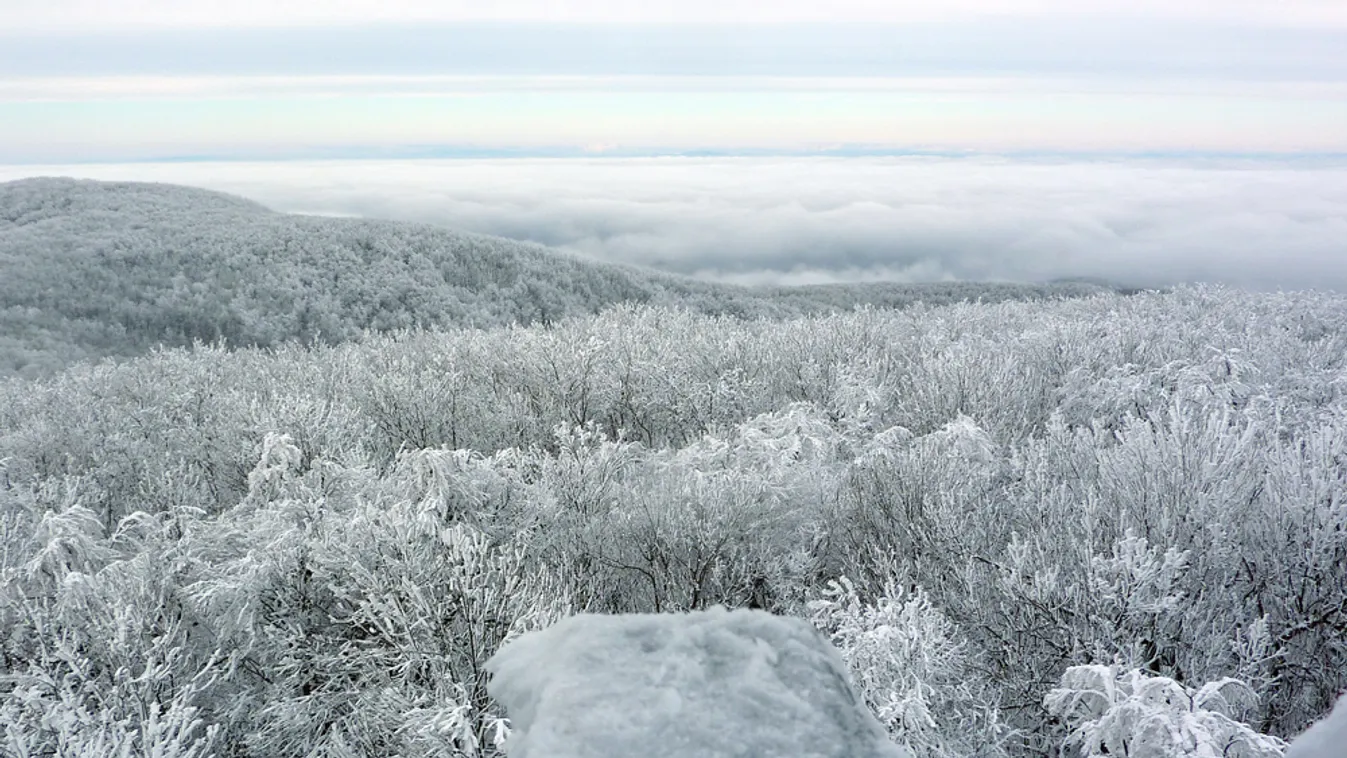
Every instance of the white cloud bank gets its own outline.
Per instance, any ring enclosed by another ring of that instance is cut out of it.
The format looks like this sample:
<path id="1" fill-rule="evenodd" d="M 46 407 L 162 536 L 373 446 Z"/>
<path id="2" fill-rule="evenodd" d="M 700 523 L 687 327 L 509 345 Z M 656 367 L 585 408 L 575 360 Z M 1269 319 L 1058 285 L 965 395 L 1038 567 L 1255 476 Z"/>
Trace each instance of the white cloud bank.
<path id="1" fill-rule="evenodd" d="M 48 174 L 174 182 L 234 192 L 286 211 L 410 220 L 541 242 L 586 256 L 739 283 L 808 283 L 850 281 L 1008 280 L 1039 281 L 1067 277 L 1097 277 L 1127 285 L 1161 286 L 1182 281 L 1216 281 L 1254 289 L 1331 288 L 1347 292 L 1347 166 L 1304 162 L 1034 161 L 985 158 L 642 158 L 638 159 L 526 159 L 371 162 L 365 161 L 0 167 L 0 180 Z"/>

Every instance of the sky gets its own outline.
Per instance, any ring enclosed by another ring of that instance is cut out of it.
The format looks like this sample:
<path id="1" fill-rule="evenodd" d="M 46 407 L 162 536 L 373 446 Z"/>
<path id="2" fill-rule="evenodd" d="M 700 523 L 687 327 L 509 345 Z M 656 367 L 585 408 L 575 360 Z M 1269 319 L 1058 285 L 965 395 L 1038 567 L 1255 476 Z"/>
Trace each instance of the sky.
<path id="1" fill-rule="evenodd" d="M 771 152 L 1234 152 L 1347 153 L 1347 4 L 1337 0 L 1168 0 L 957 0 L 935 4 L 910 0 L 686 0 L 675 3 L 525 0 L 480 3 L 409 0 L 5 0 L 0 30 L 0 163 L 29 163 L 147 160 L 586 153 Z"/>
<path id="2" fill-rule="evenodd" d="M 1198 279 L 1262 288 L 1347 287 L 1347 2 L 1340 0 L 949 0 L 777 0 L 431 2 L 415 0 L 0 0 L 0 180 L 47 174 L 177 182 L 237 192 L 281 210 L 408 219 L 538 241 L 580 254 L 728 281 L 758 283 L 1095 276 L 1149 286 Z"/>

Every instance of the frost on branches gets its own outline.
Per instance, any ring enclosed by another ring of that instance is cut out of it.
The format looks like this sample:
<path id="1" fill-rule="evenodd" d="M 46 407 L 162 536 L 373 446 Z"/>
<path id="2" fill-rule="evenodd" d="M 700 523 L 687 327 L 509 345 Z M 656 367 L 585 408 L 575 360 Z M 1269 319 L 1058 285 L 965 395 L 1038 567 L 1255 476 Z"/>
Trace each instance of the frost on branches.
<path id="1" fill-rule="evenodd" d="M 1236 718 L 1242 711 L 1251 710 L 1252 691 L 1239 680 L 1225 679 L 1192 689 L 1164 676 L 1152 676 L 1138 669 L 1120 670 L 1115 666 L 1087 665 L 1068 668 L 1059 687 L 1047 693 L 1044 705 L 1072 728 L 1067 744 L 1079 744 L 1081 756 L 1128 756 L 1132 758 L 1281 758 L 1287 743 L 1274 736 L 1260 734 Z"/>
<path id="2" fill-rule="evenodd" d="M 885 740 L 884 732 L 857 697 L 840 656 L 806 622 L 757 611 L 716 609 L 684 614 L 579 615 L 510 642 L 487 664 L 493 675 L 489 691 L 509 712 L 515 731 L 505 745 L 511 758 L 561 758 L 603 756 L 644 756 L 648 758 L 711 758 L 750 755 L 789 755 L 801 758 L 906 758 L 907 752 Z"/>
<path id="3" fill-rule="evenodd" d="M 866 705 L 877 715 L 894 740 L 920 758 L 1003 755 L 1006 733 L 987 689 L 980 681 L 955 627 L 920 590 L 908 594 L 891 578 L 883 595 L 866 603 L 854 583 L 844 577 L 829 584 L 822 599 L 809 602 L 813 624 L 828 634 L 851 670 Z"/>
<path id="4" fill-rule="evenodd" d="M 273 350 L 170 349 L 131 362 L 78 366 L 51 380 L 0 383 L 0 756 L 156 754 L 165 758 L 489 758 L 506 731 L 484 665 L 508 640 L 577 613 L 625 614 L 753 606 L 814 623 L 838 650 L 858 696 L 898 744 L 920 758 L 1035 758 L 1094 750 L 1120 741 L 1131 749 L 1257 755 L 1307 729 L 1347 688 L 1347 313 L 1347 296 L 1180 288 L 1172 292 L 1054 302 L 863 310 L 795 320 L 712 318 L 685 310 L 631 305 L 545 327 L 406 332 L 337 345 L 290 344 Z M 1328 726 L 1308 733 L 1340 758 L 1344 743 Z"/>

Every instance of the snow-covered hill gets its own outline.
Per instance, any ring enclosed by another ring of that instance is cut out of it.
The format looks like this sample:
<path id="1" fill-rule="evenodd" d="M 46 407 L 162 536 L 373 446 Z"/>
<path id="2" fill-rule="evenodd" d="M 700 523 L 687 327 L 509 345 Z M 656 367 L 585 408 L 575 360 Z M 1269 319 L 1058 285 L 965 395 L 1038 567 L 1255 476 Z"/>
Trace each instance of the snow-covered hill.
<path id="1" fill-rule="evenodd" d="M 368 330 L 545 322 L 594 313 L 621 302 L 673 304 L 698 312 L 742 316 L 787 316 L 871 304 L 884 306 L 983 298 L 989 300 L 1087 294 L 1103 288 L 1080 284 L 1036 286 L 966 284 L 817 287 L 759 290 L 705 282 L 669 274 L 585 260 L 534 244 L 407 223 L 281 214 L 237 197 L 182 186 L 42 178 L 0 184 L 0 374 L 45 375 L 81 358 L 139 355 L 158 344 L 178 345 L 223 340 L 232 345 L 272 345 L 289 340 L 337 343 Z"/>

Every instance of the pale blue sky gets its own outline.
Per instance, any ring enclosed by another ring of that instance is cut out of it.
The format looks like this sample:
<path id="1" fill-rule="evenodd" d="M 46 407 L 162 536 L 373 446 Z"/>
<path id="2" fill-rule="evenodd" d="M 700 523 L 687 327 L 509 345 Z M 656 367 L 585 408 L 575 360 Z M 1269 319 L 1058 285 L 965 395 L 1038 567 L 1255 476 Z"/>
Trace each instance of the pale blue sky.
<path id="1" fill-rule="evenodd" d="M 1347 287 L 1347 3 L 1342 0 L 732 0 L 568 0 L 0 0 L 0 180 L 50 174 L 184 183 L 235 192 L 282 210 L 407 219 L 544 242 L 581 254 L 736 283 L 1092 277 L 1152 286 L 1188 280 L 1222 281 L 1250 287 Z"/>
<path id="2" fill-rule="evenodd" d="M 557 7 L 537 1 L 483 4 L 347 0 L 319 5 L 301 0 L 177 3 L 155 0 L 8 0 L 0 42 L 0 163 L 139 160 L 202 156 L 222 158 L 481 153 L 752 151 L 1341 153 L 1347 151 L 1347 9 L 1347 3 L 1293 0 L 1276 5 L 1248 2 L 1132 3 L 962 0 L 937 13 L 911 2 L 687 2 L 633 13 L 628 5 L 595 0 Z"/>

